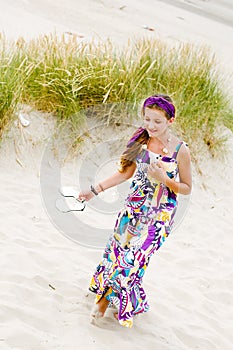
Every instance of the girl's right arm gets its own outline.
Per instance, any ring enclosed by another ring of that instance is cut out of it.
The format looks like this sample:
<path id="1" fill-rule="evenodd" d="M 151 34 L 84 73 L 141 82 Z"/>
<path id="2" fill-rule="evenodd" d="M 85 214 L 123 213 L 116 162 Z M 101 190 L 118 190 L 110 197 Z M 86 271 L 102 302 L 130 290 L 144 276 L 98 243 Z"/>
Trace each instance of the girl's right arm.
<path id="1" fill-rule="evenodd" d="M 134 173 L 136 168 L 136 164 L 132 163 L 127 169 L 124 173 L 122 173 L 118 171 L 113 174 L 109 177 L 94 186 L 93 185 L 95 193 L 99 193 L 108 189 L 109 188 L 116 186 L 121 183 L 127 180 L 131 177 L 132 177 Z M 94 195 L 94 193 L 89 189 L 90 190 L 85 190 L 80 192 L 77 198 L 79 200 L 83 201 L 87 201 L 91 199 Z"/>

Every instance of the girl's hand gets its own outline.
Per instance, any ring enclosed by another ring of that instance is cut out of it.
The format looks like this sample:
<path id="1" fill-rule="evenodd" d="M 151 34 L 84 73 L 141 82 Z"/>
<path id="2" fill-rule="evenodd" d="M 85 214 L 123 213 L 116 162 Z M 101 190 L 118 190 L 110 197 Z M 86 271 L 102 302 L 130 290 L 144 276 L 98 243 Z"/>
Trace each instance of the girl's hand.
<path id="1" fill-rule="evenodd" d="M 92 191 L 91 190 L 88 190 L 80 192 L 77 198 L 77 200 L 82 201 L 89 201 L 92 197 L 93 199 L 94 195 Z"/>
<path id="2" fill-rule="evenodd" d="M 162 162 L 160 161 L 156 162 L 158 163 L 152 163 L 148 168 L 148 175 L 153 178 L 159 182 L 164 183 L 165 185 L 167 174 L 166 176 L 166 171 Z"/>

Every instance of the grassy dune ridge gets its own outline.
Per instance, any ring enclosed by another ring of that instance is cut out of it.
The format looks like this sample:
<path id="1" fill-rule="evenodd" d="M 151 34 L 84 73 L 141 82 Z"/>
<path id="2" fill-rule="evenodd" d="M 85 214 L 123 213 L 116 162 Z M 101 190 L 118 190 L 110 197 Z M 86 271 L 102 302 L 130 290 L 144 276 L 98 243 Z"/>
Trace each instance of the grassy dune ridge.
<path id="1" fill-rule="evenodd" d="M 130 42 L 122 48 L 115 47 L 111 41 L 101 42 L 79 42 L 75 36 L 49 34 L 26 42 L 22 37 L 15 41 L 7 41 L 4 35 L 0 35 L 0 48 L 1 52 L 0 69 L 0 135 L 8 123 L 14 119 L 14 113 L 20 103 L 25 103 L 43 111 L 54 112 L 59 122 L 69 120 L 77 126 L 82 124 L 83 119 L 79 113 L 84 109 L 97 105 L 103 105 L 129 103 L 137 109 L 139 103 L 147 96 L 157 92 L 169 94 L 173 99 L 177 108 L 177 115 L 176 130 L 191 146 L 194 150 L 198 151 L 198 144 L 205 143 L 213 155 L 225 141 L 216 131 L 220 124 L 232 128 L 232 113 L 229 99 L 221 84 L 221 79 L 214 56 L 207 47 L 196 47 L 190 44 L 182 44 L 172 47 L 158 40 L 141 39 Z M 99 118 L 108 118 L 108 123 L 126 122 L 123 108 L 116 118 L 114 109 L 109 109 L 108 113 L 100 113 Z"/>

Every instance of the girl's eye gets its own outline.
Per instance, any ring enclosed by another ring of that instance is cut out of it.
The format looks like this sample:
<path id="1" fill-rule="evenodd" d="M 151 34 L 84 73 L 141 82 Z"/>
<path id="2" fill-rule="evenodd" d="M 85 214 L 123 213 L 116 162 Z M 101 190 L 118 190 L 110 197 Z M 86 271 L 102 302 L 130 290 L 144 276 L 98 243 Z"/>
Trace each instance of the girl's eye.
<path id="1" fill-rule="evenodd" d="M 160 124 L 162 122 L 160 121 L 154 121 L 155 124 Z M 146 118 L 144 120 L 148 122 L 151 120 Z"/>

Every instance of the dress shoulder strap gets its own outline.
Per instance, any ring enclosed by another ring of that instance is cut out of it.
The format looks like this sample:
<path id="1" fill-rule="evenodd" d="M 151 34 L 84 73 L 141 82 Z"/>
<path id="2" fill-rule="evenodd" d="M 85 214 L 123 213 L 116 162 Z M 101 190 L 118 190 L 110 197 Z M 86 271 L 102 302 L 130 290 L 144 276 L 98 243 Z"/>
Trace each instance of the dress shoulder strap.
<path id="1" fill-rule="evenodd" d="M 172 158 L 176 159 L 178 153 L 180 149 L 180 148 L 184 142 L 182 141 L 177 144 L 179 145 L 177 145 L 172 157 Z"/>

